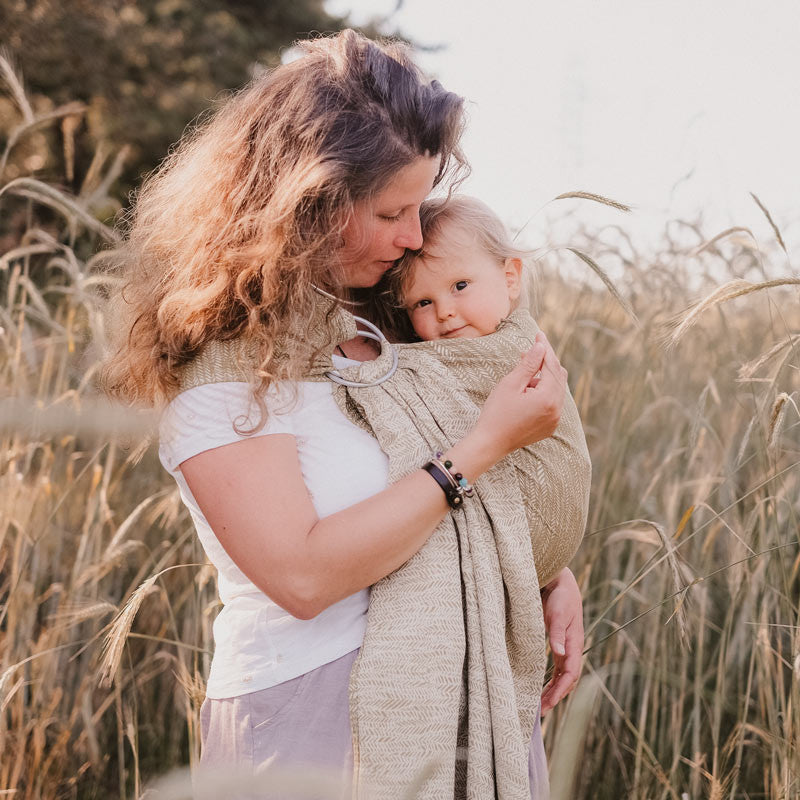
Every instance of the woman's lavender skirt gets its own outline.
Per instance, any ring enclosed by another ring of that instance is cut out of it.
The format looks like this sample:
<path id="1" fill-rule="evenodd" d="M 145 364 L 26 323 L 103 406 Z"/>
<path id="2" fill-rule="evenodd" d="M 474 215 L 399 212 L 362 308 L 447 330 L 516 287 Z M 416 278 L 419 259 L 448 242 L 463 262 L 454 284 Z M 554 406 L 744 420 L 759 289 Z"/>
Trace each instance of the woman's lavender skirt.
<path id="1" fill-rule="evenodd" d="M 319 800 L 344 800 L 349 797 L 353 761 L 349 712 L 348 691 L 350 671 L 359 651 L 355 651 L 296 678 L 263 690 L 231 698 L 205 700 L 201 709 L 202 749 L 201 765 L 205 768 L 217 766 L 245 770 L 250 774 L 263 774 L 265 792 L 262 796 L 290 800 L 291 794 L 267 792 L 270 767 L 280 767 L 283 772 L 296 770 L 301 775 L 310 776 L 314 770 L 332 778 L 337 787 L 326 792 Z M 532 800 L 547 800 L 549 793 L 547 766 L 540 725 L 537 719 L 531 742 L 529 765 Z"/>

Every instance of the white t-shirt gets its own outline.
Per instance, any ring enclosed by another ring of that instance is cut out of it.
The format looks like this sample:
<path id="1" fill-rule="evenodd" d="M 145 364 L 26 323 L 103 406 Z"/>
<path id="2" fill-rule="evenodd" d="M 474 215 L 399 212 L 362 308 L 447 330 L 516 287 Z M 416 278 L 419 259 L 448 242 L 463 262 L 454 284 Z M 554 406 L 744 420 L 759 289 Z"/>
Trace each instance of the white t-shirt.
<path id="1" fill-rule="evenodd" d="M 188 507 L 207 557 L 218 570 L 218 586 L 223 607 L 213 625 L 215 648 L 206 694 L 213 699 L 237 696 L 281 683 L 343 656 L 361 645 L 365 631 L 368 594 L 366 589 L 342 600 L 308 621 L 297 619 L 274 603 L 243 574 L 226 553 L 199 508 L 178 466 L 197 453 L 245 439 L 233 429 L 234 420 L 240 429 L 258 418 L 256 405 L 251 405 L 250 386 L 239 381 L 202 385 L 179 394 L 165 410 L 160 423 L 159 455 L 162 465 L 176 478 L 184 504 Z M 335 403 L 329 383 L 303 382 L 296 384 L 296 403 L 290 385 L 271 386 L 265 398 L 269 412 L 267 424 L 254 436 L 285 433 L 295 436 L 302 475 L 320 519 L 382 491 L 388 484 L 388 460 L 374 438 L 348 420 Z M 338 368 L 355 362 L 334 356 Z"/>

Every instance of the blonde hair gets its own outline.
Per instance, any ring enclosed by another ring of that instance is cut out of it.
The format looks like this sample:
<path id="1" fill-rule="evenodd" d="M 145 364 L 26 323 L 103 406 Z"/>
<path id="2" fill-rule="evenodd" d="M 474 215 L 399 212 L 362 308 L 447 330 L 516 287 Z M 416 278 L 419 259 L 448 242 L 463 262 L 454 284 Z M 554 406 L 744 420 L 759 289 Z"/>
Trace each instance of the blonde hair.
<path id="1" fill-rule="evenodd" d="M 462 194 L 451 194 L 445 197 L 433 198 L 425 201 L 420 208 L 420 217 L 423 246 L 417 250 L 409 250 L 386 275 L 379 286 L 378 307 L 375 315 L 381 324 L 400 340 L 412 341 L 418 338 L 412 328 L 403 304 L 403 297 L 413 277 L 414 270 L 419 261 L 429 256 L 426 250 L 438 242 L 444 227 L 454 225 L 474 238 L 476 246 L 480 247 L 501 266 L 510 258 L 519 258 L 523 263 L 522 291 L 516 305 L 528 305 L 532 302 L 533 280 L 530 264 L 535 251 L 516 246 L 503 222 L 486 204 L 474 197 Z"/>
<path id="2" fill-rule="evenodd" d="M 403 43 L 371 41 L 351 30 L 297 44 L 304 55 L 254 79 L 187 134 L 143 185 L 128 219 L 125 245 L 107 256 L 121 275 L 122 289 L 111 298 L 109 318 L 113 325 L 112 346 L 102 372 L 102 383 L 108 393 L 124 400 L 151 405 L 166 401 L 179 386 L 178 371 L 210 342 L 247 335 L 258 345 L 261 365 L 254 376 L 255 395 L 262 395 L 273 380 L 300 377 L 308 354 L 301 346 L 277 356 L 276 347 L 310 315 L 315 285 L 335 293 L 345 293 L 336 253 L 342 244 L 342 232 L 357 203 L 371 199 L 397 171 L 425 154 L 441 156 L 437 182 L 467 169 L 458 144 L 463 127 L 463 99 L 421 74 Z"/>

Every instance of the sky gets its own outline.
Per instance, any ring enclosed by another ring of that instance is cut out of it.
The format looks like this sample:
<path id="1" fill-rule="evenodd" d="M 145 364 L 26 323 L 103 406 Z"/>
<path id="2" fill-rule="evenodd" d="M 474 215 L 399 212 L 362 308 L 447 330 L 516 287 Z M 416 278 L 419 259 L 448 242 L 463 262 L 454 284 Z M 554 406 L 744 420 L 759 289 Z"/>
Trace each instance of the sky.
<path id="1" fill-rule="evenodd" d="M 695 219 L 702 213 L 702 228 L 708 239 L 733 224 L 751 227 L 759 240 L 772 240 L 771 227 L 748 193 L 755 192 L 772 213 L 796 259 L 800 234 L 800 0 L 561 0 L 545 3 L 538 0 L 461 0 L 405 0 L 395 12 L 398 0 L 328 0 L 327 8 L 336 13 L 350 13 L 355 24 L 372 17 L 387 17 L 386 27 L 398 29 L 422 46 L 439 46 L 435 52 L 418 52 L 418 64 L 468 101 L 469 126 L 463 143 L 474 172 L 464 190 L 483 198 L 513 228 L 534 217 L 522 236 L 532 247 L 553 243 L 553 214 L 574 209 L 590 226 L 622 222 L 644 249 L 669 218 Z M 632 216 L 574 200 L 542 207 L 558 194 L 576 190 L 600 193 L 636 207 Z"/>

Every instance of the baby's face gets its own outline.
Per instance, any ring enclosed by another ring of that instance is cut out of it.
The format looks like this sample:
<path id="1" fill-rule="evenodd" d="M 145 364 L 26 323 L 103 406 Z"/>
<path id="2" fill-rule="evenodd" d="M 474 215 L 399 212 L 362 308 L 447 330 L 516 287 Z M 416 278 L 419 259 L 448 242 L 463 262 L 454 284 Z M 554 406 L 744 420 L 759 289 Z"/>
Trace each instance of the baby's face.
<path id="1" fill-rule="evenodd" d="M 413 266 L 403 298 L 414 330 L 424 340 L 447 338 L 473 338 L 493 333 L 501 321 L 510 314 L 514 301 L 519 297 L 521 262 L 517 259 L 508 259 L 501 264 L 466 232 L 451 223 L 444 225 L 434 244 L 425 247 L 426 257 L 417 260 Z"/>

